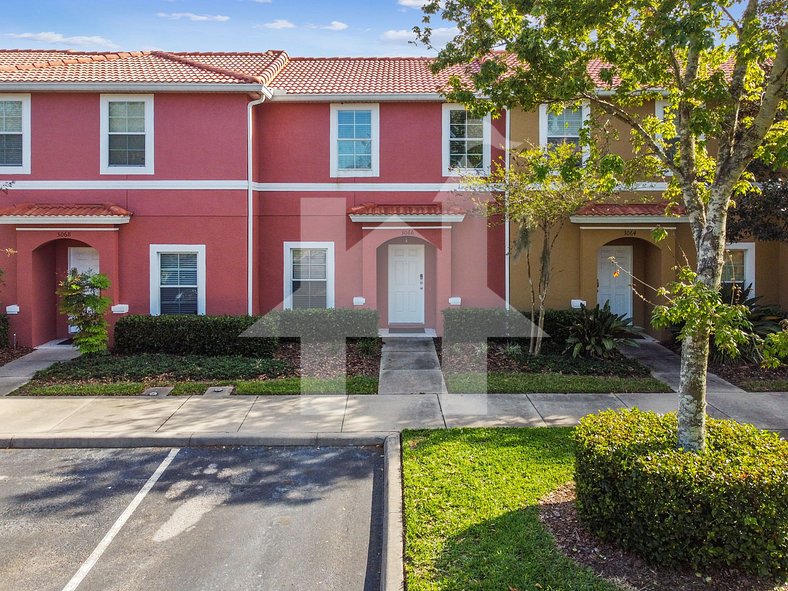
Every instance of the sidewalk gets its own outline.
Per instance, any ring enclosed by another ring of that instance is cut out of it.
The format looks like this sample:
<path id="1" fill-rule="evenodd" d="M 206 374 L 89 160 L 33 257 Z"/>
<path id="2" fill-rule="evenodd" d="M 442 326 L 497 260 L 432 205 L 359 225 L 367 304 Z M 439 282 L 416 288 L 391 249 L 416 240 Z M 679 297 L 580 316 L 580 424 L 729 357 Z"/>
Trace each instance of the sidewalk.
<path id="1" fill-rule="evenodd" d="M 56 362 L 69 360 L 79 356 L 78 351 L 71 347 L 58 348 L 50 347 L 37 349 L 22 357 L 0 367 L 0 397 L 5 396 L 28 382 L 38 370 L 47 368 Z"/>
<path id="2" fill-rule="evenodd" d="M 179 436 L 232 434 L 271 437 L 301 435 L 306 443 L 316 443 L 325 435 L 382 433 L 417 428 L 559 426 L 572 426 L 586 414 L 609 408 L 635 407 L 660 412 L 676 410 L 676 394 L 648 393 L 644 394 L 472 394 L 237 396 L 217 398 L 198 396 L 153 399 L 134 397 L 72 398 L 0 398 L 0 448 L 12 446 L 15 438 L 65 439 L 92 436 L 111 438 Z M 731 418 L 788 435 L 788 393 L 750 393 L 743 396 L 733 392 L 711 392 L 708 413 L 715 418 Z"/>
<path id="3" fill-rule="evenodd" d="M 650 369 L 654 377 L 664 382 L 677 393 L 679 389 L 681 360 L 679 356 L 656 341 L 640 340 L 637 347 L 627 346 L 620 348 L 621 352 L 626 356 L 637 360 Z M 745 391 L 715 375 L 707 372 L 707 392 L 726 392 L 747 395 Z"/>

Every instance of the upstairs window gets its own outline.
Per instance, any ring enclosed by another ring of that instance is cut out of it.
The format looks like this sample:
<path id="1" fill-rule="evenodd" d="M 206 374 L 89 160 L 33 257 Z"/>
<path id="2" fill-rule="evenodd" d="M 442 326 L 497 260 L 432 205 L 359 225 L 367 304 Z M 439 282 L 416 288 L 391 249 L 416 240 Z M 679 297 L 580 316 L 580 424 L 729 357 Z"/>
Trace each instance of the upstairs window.
<path id="1" fill-rule="evenodd" d="M 101 170 L 102 174 L 153 174 L 153 95 L 102 95 L 101 100 Z"/>
<path id="2" fill-rule="evenodd" d="M 8 174 L 30 174 L 30 95 L 0 95 L 0 172 Z"/>
<path id="3" fill-rule="evenodd" d="M 331 105 L 331 177 L 379 176 L 379 105 L 357 105 Z"/>
<path id="4" fill-rule="evenodd" d="M 490 142 L 490 116 L 478 117 L 473 117 L 461 105 L 443 105 L 443 176 L 453 176 L 465 174 L 482 174 L 489 170 L 491 157 Z"/>
<path id="5" fill-rule="evenodd" d="M 590 114 L 589 106 L 585 104 L 581 107 L 572 109 L 567 108 L 558 113 L 551 112 L 546 104 L 541 104 L 540 109 L 540 145 L 544 147 L 569 143 L 579 146 L 580 142 L 581 131 Z"/>

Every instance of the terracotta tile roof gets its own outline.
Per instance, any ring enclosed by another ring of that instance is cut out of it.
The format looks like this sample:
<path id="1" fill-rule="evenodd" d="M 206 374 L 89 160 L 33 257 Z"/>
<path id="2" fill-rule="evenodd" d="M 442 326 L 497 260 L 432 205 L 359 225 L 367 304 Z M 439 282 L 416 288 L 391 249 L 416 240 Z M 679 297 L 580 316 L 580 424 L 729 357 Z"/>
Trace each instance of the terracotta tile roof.
<path id="1" fill-rule="evenodd" d="M 48 204 L 26 203 L 0 208 L 0 217 L 8 217 L 12 216 L 21 217 L 129 217 L 133 214 L 118 205 L 110 204 Z"/>
<path id="2" fill-rule="evenodd" d="M 666 210 L 667 204 L 663 203 L 618 204 L 609 204 L 600 203 L 587 205 L 581 208 L 576 212 L 575 216 L 654 216 L 677 215 L 684 215 L 685 209 L 681 206 L 674 206 L 670 208 L 670 213 L 666 215 Z"/>
<path id="3" fill-rule="evenodd" d="M 23 82 L 100 83 L 229 84 L 258 84 L 270 81 L 287 59 L 285 52 L 275 51 L 253 54 L 179 54 L 163 52 L 117 52 L 99 53 L 8 51 L 0 54 L 0 82 Z"/>
<path id="4" fill-rule="evenodd" d="M 428 68 L 434 59 L 425 57 L 391 57 L 387 58 L 337 57 L 327 58 L 289 57 L 285 51 L 274 50 L 262 52 L 83 52 L 71 50 L 0 50 L 0 83 L 98 83 L 223 84 L 232 85 L 260 83 L 294 94 L 432 94 L 444 89 L 451 75 L 462 76 L 478 70 L 479 62 L 466 66 L 454 66 L 435 75 Z M 600 88 L 607 85 L 600 79 L 600 72 L 606 65 L 600 61 L 593 61 L 588 68 L 589 75 Z M 489 58 L 505 60 L 510 68 L 518 67 L 513 55 L 499 52 Z M 728 73 L 732 64 L 726 63 L 722 68 Z"/>
<path id="5" fill-rule="evenodd" d="M 362 205 L 353 207 L 348 210 L 348 214 L 357 215 L 387 215 L 391 216 L 410 215 L 430 215 L 453 214 L 464 214 L 465 212 L 458 208 L 448 207 L 441 203 L 417 204 L 408 205 L 408 204 L 395 205 L 391 204 L 383 204 L 367 203 Z"/>

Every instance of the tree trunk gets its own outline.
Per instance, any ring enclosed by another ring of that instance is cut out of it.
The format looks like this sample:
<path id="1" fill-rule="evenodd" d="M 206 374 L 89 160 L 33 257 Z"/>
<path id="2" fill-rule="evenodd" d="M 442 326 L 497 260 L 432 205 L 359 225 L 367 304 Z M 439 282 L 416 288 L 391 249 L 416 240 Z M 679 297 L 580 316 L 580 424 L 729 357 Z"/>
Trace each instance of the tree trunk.
<path id="1" fill-rule="evenodd" d="M 685 338 L 682 345 L 678 413 L 678 448 L 690 451 L 701 451 L 705 449 L 706 397 L 706 382 L 709 347 L 709 334 L 699 334 L 694 337 Z"/>
<path id="2" fill-rule="evenodd" d="M 551 277 L 551 246 L 550 235 L 545 225 L 542 226 L 543 236 L 543 242 L 540 260 L 540 273 L 538 289 L 539 308 L 538 331 L 536 338 L 536 342 L 535 355 L 540 355 L 543 338 L 544 312 L 545 308 L 544 304 L 547 294 Z"/>

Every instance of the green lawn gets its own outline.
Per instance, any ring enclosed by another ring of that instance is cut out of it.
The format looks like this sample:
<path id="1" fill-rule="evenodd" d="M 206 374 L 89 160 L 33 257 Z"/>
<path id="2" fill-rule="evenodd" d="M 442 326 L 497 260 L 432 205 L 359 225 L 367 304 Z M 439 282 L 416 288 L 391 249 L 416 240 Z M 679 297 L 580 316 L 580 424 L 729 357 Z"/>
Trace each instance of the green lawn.
<path id="1" fill-rule="evenodd" d="M 568 375 L 553 373 L 514 373 L 492 372 L 487 376 L 487 393 L 568 393 L 575 392 L 598 393 L 657 392 L 671 392 L 670 388 L 662 382 L 652 377 L 629 377 L 586 375 Z M 483 391 L 485 377 L 481 374 L 449 374 L 446 378 L 448 391 L 454 393 L 469 393 Z"/>
<path id="2" fill-rule="evenodd" d="M 403 463 L 406 537 L 406 574 L 409 591 L 442 590 L 505 591 L 616 591 L 616 587 L 599 579 L 588 570 L 576 565 L 557 551 L 552 540 L 538 521 L 536 505 L 538 499 L 572 477 L 572 454 L 571 429 L 462 429 L 443 431 L 407 431 L 403 433 Z"/>
<path id="3" fill-rule="evenodd" d="M 96 383 L 72 383 L 52 384 L 35 381 L 13 392 L 13 395 L 26 396 L 106 396 L 139 395 L 144 389 L 154 385 L 136 382 Z M 300 378 L 282 378 L 277 379 L 254 381 L 236 381 L 236 394 L 247 395 L 271 395 L 302 394 Z M 171 395 L 201 395 L 210 387 L 231 385 L 229 380 L 217 380 L 213 382 L 196 382 L 188 381 L 175 383 Z M 346 381 L 346 392 L 352 394 L 376 394 L 378 389 L 378 378 L 351 375 Z M 335 379 L 313 379 L 308 379 L 304 387 L 304 394 L 330 394 L 339 393 L 341 384 Z M 169 385 L 165 382 L 154 384 L 160 386 Z"/>

